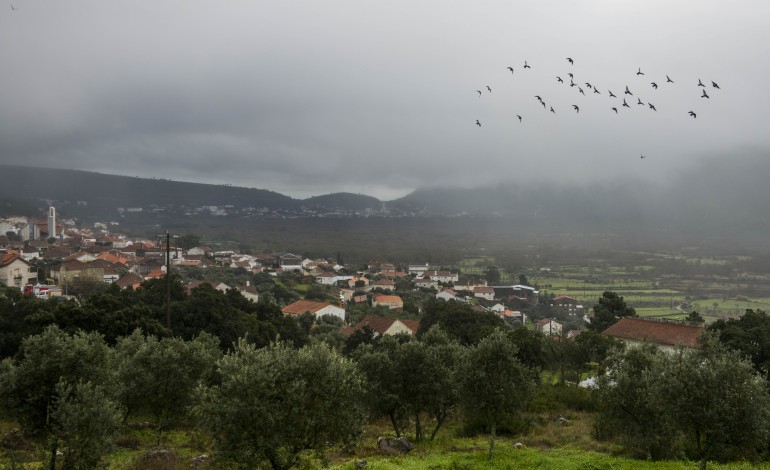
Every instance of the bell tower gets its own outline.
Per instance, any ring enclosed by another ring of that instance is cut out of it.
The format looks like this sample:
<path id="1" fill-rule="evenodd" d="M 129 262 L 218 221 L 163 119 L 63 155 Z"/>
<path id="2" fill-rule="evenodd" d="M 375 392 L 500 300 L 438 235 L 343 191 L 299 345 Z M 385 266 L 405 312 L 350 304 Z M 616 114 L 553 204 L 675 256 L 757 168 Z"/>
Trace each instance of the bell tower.
<path id="1" fill-rule="evenodd" d="M 48 228 L 48 238 L 57 238 L 56 227 L 56 214 L 55 207 L 51 206 L 49 208 L 47 220 Z"/>

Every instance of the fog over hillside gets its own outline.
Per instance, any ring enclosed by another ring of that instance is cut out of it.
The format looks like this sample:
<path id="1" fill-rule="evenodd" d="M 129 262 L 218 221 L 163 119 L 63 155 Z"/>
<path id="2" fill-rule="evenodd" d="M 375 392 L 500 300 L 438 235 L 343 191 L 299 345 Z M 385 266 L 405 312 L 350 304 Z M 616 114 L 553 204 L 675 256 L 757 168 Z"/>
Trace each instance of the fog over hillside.
<path id="1" fill-rule="evenodd" d="M 746 152 L 741 157 L 742 165 L 733 165 L 733 158 L 712 158 L 657 183 L 637 180 L 631 175 L 599 183 L 576 184 L 553 181 L 502 184 L 468 189 L 448 188 L 419 189 L 402 198 L 385 201 L 361 194 L 337 193 L 298 200 L 267 190 L 125 177 L 69 170 L 36 170 L 19 167 L 0 167 L 3 174 L 12 174 L 0 188 L 0 197 L 20 201 L 36 200 L 40 208 L 42 199 L 88 203 L 72 215 L 100 217 L 116 217 L 115 207 L 141 207 L 153 204 L 191 207 L 205 205 L 266 208 L 272 210 L 300 211 L 309 208 L 324 211 L 359 211 L 370 209 L 374 212 L 387 209 L 378 216 L 458 217 L 510 219 L 519 231 L 527 230 L 531 232 L 650 233 L 660 232 L 722 235 L 760 236 L 770 231 L 770 187 L 765 180 L 770 173 L 770 160 L 762 152 Z M 69 208 L 61 207 L 60 212 L 65 216 Z M 5 204 L 2 212 L 14 212 Z"/>
<path id="2" fill-rule="evenodd" d="M 595 226 L 603 230 L 645 229 L 705 230 L 726 233 L 746 231 L 762 231 L 770 229 L 770 186 L 766 181 L 770 171 L 770 154 L 746 151 L 743 155 L 708 159 L 674 175 L 663 175 L 660 182 L 651 182 L 635 179 L 633 174 L 606 181 L 581 184 L 564 184 L 554 180 L 528 184 L 514 183 L 491 187 L 461 190 L 444 188 L 418 190 L 391 203 L 414 207 L 426 206 L 437 212 L 448 214 L 502 214 L 532 221 L 550 219 L 566 221 L 582 226 Z M 739 157 L 741 165 L 733 164 Z"/>

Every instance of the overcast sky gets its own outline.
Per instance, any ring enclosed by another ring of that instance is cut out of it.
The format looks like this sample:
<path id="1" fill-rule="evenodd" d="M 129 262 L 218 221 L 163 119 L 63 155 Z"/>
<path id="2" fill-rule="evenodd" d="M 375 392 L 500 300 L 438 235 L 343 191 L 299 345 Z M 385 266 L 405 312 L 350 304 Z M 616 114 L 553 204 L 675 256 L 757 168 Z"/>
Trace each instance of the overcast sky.
<path id="1" fill-rule="evenodd" d="M 298 197 L 350 190 L 391 200 L 423 186 L 470 187 L 514 181 L 551 181 L 591 184 L 628 175 L 650 184 L 669 180 L 706 157 L 736 159 L 747 150 L 770 153 L 770 4 L 767 0 L 513 1 L 333 1 L 67 0 L 13 0 L 0 10 L 0 163 L 92 170 L 107 173 L 263 188 Z M 595 94 L 584 82 L 597 86 L 601 94 Z M 569 87 L 569 71 L 578 86 Z M 542 96 L 547 110 L 533 96 Z"/>

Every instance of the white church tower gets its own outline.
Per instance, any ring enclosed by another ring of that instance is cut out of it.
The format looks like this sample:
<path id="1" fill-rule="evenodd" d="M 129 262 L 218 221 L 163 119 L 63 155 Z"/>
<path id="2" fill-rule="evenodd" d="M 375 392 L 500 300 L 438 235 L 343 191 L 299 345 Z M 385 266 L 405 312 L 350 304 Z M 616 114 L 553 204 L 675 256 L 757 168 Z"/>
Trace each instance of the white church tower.
<path id="1" fill-rule="evenodd" d="M 55 207 L 51 206 L 50 205 L 47 219 L 48 227 L 48 238 L 57 238 L 56 227 L 56 214 Z"/>

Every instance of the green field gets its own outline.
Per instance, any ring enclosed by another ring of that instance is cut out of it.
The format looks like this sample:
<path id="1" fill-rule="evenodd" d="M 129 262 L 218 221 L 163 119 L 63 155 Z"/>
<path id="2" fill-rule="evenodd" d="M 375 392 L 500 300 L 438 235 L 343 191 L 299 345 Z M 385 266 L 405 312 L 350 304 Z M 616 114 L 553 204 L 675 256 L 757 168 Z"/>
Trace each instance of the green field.
<path id="1" fill-rule="evenodd" d="M 668 308 L 642 307 L 640 308 L 635 308 L 637 314 L 641 317 L 668 317 L 673 318 L 684 315 L 682 312 Z"/>
<path id="2" fill-rule="evenodd" d="M 708 323 L 723 318 L 740 316 L 748 309 L 770 310 L 770 275 L 764 273 L 746 272 L 741 269 L 741 263 L 751 259 L 747 256 L 731 256 L 717 257 L 711 256 L 689 257 L 669 253 L 635 252 L 636 261 L 646 257 L 645 261 L 625 265 L 587 257 L 582 261 L 560 264 L 552 263 L 544 269 L 534 267 L 522 271 L 527 277 L 530 284 L 538 287 L 542 298 L 549 295 L 565 295 L 573 297 L 588 311 L 601 297 L 603 292 L 612 291 L 623 297 L 629 306 L 634 307 L 640 316 L 683 319 L 689 311 L 698 311 Z M 482 274 L 486 266 L 495 264 L 493 257 L 478 257 L 464 260 L 456 266 L 462 271 Z M 508 282 L 517 282 L 519 277 L 500 269 Z M 689 304 L 687 312 L 676 310 L 681 304 Z"/>
<path id="3" fill-rule="evenodd" d="M 725 299 L 717 299 L 699 300 L 691 302 L 691 309 L 705 315 L 720 316 L 737 316 L 743 314 L 747 309 L 762 310 L 766 312 L 770 312 L 770 298 L 757 298 L 747 300 Z"/>

